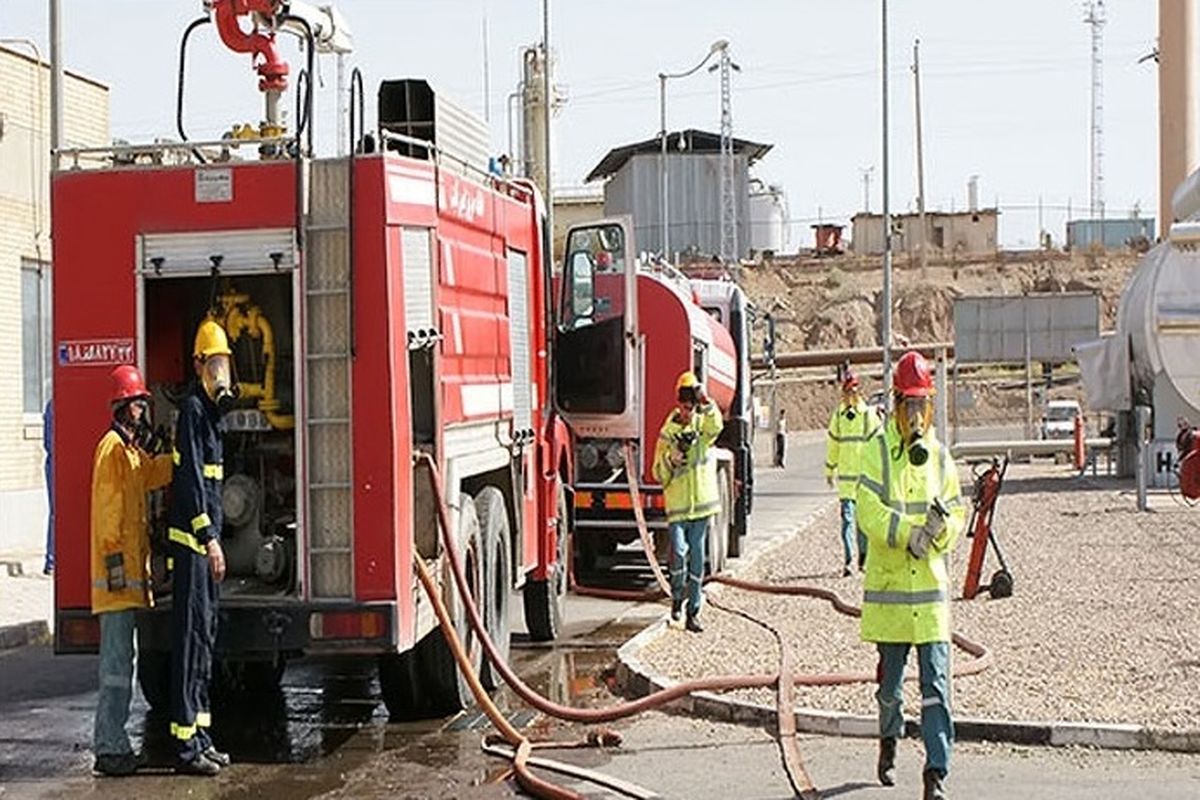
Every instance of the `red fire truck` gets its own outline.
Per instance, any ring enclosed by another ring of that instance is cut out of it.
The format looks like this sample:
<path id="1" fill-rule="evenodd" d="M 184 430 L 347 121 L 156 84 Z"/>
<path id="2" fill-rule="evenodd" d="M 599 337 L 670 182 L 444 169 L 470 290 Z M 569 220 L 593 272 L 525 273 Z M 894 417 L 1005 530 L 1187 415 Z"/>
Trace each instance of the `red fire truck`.
<path id="1" fill-rule="evenodd" d="M 554 638 L 561 623 L 570 449 L 569 430 L 552 408 L 549 249 L 542 202 L 532 186 L 481 172 L 464 146 L 474 129 L 422 80 L 387 81 L 379 89 L 379 138 L 363 137 L 360 75 L 350 125 L 356 156 L 313 158 L 303 91 L 294 136 L 282 135 L 278 108 L 287 70 L 274 49 L 274 37 L 290 23 L 283 4 L 267 0 L 215 0 L 210 10 L 224 41 L 239 52 L 256 52 L 268 119 L 258 130 L 238 129 L 220 141 L 69 151 L 53 179 L 55 480 L 57 496 L 56 651 L 94 651 L 99 628 L 89 609 L 89 493 L 92 452 L 108 421 L 109 372 L 118 363 L 138 364 L 152 390 L 154 420 L 166 423 L 192 374 L 191 341 L 199 321 L 214 315 L 230 333 L 241 390 L 238 406 L 224 417 L 224 533 L 229 575 L 221 586 L 217 651 L 223 665 L 247 681 L 278 680 L 285 658 L 302 653 L 352 653 L 378 656 L 383 697 L 393 715 L 437 713 L 464 705 L 469 696 L 413 575 L 414 555 L 437 569 L 452 609 L 461 609 L 444 563 L 429 475 L 418 454 L 429 454 L 445 478 L 452 521 L 492 638 L 507 648 L 510 596 L 522 590 L 528 629 L 536 639 Z M 170 594 L 158 588 L 159 605 L 139 619 L 141 686 L 152 705 L 166 702 Z M 458 624 L 477 660 L 481 653 L 459 612 Z M 169 580 L 163 557 L 155 557 L 156 580 Z M 165 536 L 161 518 L 154 519 L 152 542 Z"/>
<path id="2" fill-rule="evenodd" d="M 707 551 L 712 571 L 723 569 L 727 555 L 739 556 L 750 513 L 753 484 L 751 393 L 749 383 L 750 311 L 745 295 L 735 282 L 724 280 L 690 280 L 666 262 L 636 254 L 629 220 L 611 219 L 569 229 L 558 309 L 555 384 L 557 401 L 576 438 L 572 489 L 574 566 L 579 574 L 593 571 L 620 546 L 638 538 L 623 452 L 625 439 L 637 441 L 638 480 L 647 523 L 656 536 L 660 559 L 667 555 L 666 520 L 661 487 L 653 477 L 651 469 L 658 432 L 675 402 L 675 379 L 687 369 L 696 373 L 725 415 L 725 428 L 715 450 L 722 504 L 711 526 Z"/>

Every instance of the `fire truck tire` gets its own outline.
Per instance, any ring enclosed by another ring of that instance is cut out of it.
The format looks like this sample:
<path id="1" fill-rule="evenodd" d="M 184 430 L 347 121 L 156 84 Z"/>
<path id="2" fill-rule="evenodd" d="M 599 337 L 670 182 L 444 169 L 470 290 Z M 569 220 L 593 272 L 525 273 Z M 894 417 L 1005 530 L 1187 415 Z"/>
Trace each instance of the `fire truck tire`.
<path id="1" fill-rule="evenodd" d="M 453 713 L 472 705 L 473 697 L 466 679 L 461 675 L 451 650 L 440 628 L 435 628 L 406 653 L 381 655 L 377 664 L 382 698 L 393 721 L 433 718 Z M 456 539 L 469 583 L 478 603 L 483 585 L 480 554 L 480 530 L 474 502 L 470 495 L 463 493 L 461 498 Z M 454 582 L 447 558 L 443 581 L 447 607 L 453 617 L 458 637 L 463 644 L 477 674 L 482 666 L 482 648 L 474 634 Z"/>
<path id="2" fill-rule="evenodd" d="M 481 542 L 480 526 L 473 498 L 464 492 L 461 496 L 458 524 L 457 540 L 472 594 L 486 615 L 488 603 L 482 599 L 485 588 Z M 450 649 L 439 630 L 437 636 L 440 666 L 436 671 L 435 686 L 429 688 L 436 693 L 445 692 L 451 701 L 457 701 L 457 708 L 467 708 L 473 703 L 473 696 L 466 678 L 460 672 Z M 469 622 L 464 605 L 455 585 L 447 558 L 443 582 L 449 595 L 449 607 L 452 612 L 456 629 L 477 674 L 481 671 L 483 660 L 482 649 Z"/>
<path id="3" fill-rule="evenodd" d="M 282 656 L 274 659 L 248 660 L 214 660 L 211 690 L 216 697 L 233 700 L 277 693 L 280 688 L 283 675 L 286 669 L 286 661 Z"/>
<path id="4" fill-rule="evenodd" d="M 511 645 L 510 602 L 512 590 L 512 558 L 510 522 L 503 493 L 494 486 L 486 486 L 475 497 L 475 505 L 482 542 L 483 612 L 488 634 L 507 663 Z M 490 662 L 485 659 L 481 676 L 482 683 L 489 691 L 499 688 L 503 681 Z"/>
<path id="5" fill-rule="evenodd" d="M 147 649 L 138 651 L 137 659 L 138 682 L 145 700 L 153 711 L 168 712 L 170 705 L 170 652 L 165 650 L 153 650 Z"/>
<path id="6" fill-rule="evenodd" d="M 536 641 L 552 641 L 560 635 L 563 621 L 563 606 L 568 587 L 568 577 L 566 567 L 566 539 L 570 536 L 566 492 L 560 483 L 557 495 L 557 544 L 556 561 L 553 572 L 547 580 L 528 580 L 523 588 L 524 616 L 530 637 Z"/>

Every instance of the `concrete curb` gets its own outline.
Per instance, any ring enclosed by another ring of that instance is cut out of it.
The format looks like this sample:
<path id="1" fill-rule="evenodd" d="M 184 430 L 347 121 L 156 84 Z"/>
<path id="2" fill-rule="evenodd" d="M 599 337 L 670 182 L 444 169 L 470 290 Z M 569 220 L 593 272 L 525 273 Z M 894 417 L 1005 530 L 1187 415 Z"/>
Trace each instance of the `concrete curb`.
<path id="1" fill-rule="evenodd" d="M 987 741 L 1059 747 L 1078 746 L 1119 750 L 1159 750 L 1200 754 L 1200 730 L 1172 731 L 1137 725 L 1056 721 L 1050 722 L 955 718 L 955 738 L 964 741 Z M 624 644 L 617 652 L 616 680 L 625 693 L 640 697 L 676 686 L 682 683 L 653 669 L 639 656 L 644 647 L 668 631 L 668 620 L 662 619 L 644 629 Z M 771 706 L 708 692 L 697 692 L 668 703 L 665 708 L 716 721 L 776 729 L 778 720 L 777 710 Z M 795 718 L 797 732 L 834 736 L 874 738 L 879 734 L 877 717 L 814 709 L 796 709 Z M 754 563 L 782 540 L 805 530 L 825 509 L 821 508 L 787 533 L 773 536 L 753 552 L 747 562 L 738 566 L 743 569 Z M 920 736 L 919 720 L 907 719 L 906 736 Z"/>
<path id="2" fill-rule="evenodd" d="M 11 649 L 27 645 L 48 643 L 51 637 L 47 622 L 43 620 L 0 626 L 0 650 Z"/>
<path id="3" fill-rule="evenodd" d="M 985 741 L 1058 747 L 1077 746 L 1119 750 L 1159 750 L 1200 754 L 1200 730 L 1184 731 L 1162 730 L 1140 725 L 1087 723 L 1062 721 L 1046 722 L 959 718 L 955 722 L 956 738 L 961 741 Z M 775 707 L 707 692 L 698 692 L 669 703 L 666 708 L 711 720 L 773 729 L 777 727 L 777 712 Z M 639 656 L 641 649 L 667 630 L 667 621 L 660 620 L 639 633 L 618 650 L 617 681 L 624 691 L 635 696 L 643 696 L 679 685 L 679 681 L 651 669 Z M 879 734 L 877 717 L 814 709 L 796 709 L 795 718 L 797 732 L 834 736 L 874 738 Z M 906 736 L 920 736 L 919 720 L 907 719 Z"/>

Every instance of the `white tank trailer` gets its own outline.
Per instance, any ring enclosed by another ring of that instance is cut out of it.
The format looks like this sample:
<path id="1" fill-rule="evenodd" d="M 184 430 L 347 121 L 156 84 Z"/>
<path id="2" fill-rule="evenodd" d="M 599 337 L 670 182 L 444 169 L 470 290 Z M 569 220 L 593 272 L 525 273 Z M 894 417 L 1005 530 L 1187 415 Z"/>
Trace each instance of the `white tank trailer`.
<path id="1" fill-rule="evenodd" d="M 1167 237 L 1142 258 L 1121 295 L 1116 330 L 1102 339 L 1076 347 L 1090 409 L 1117 412 L 1117 433 L 1121 442 L 1120 473 L 1128 476 L 1134 471 L 1134 442 L 1133 407 L 1143 404 L 1151 409 L 1152 442 L 1151 449 L 1151 484 L 1160 487 L 1172 485 L 1177 422 L 1181 417 L 1200 425 L 1200 171 L 1181 184 L 1174 196 L 1175 217 L 1185 221 L 1173 223 Z"/>

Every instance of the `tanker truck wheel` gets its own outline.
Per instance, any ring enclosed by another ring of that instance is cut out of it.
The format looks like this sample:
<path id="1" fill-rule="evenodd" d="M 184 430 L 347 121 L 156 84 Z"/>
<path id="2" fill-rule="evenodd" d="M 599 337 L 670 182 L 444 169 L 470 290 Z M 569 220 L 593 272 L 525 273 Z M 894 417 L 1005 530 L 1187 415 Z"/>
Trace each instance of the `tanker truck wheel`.
<path id="1" fill-rule="evenodd" d="M 508 662 L 511 648 L 510 603 L 512 585 L 510 524 L 503 493 L 494 486 L 483 487 L 475 499 L 475 506 L 481 532 L 484 609 L 482 609 L 487 631 L 504 661 Z M 500 674 L 485 656 L 481 677 L 484 687 L 493 691 L 504 683 Z"/>
<path id="2" fill-rule="evenodd" d="M 556 562 L 550 575 L 546 580 L 527 580 L 523 590 L 524 612 L 526 625 L 531 638 L 536 641 L 552 641 L 560 635 L 563 622 L 563 606 L 568 587 L 568 579 L 566 567 L 566 545 L 569 534 L 568 508 L 565 488 L 560 484 L 557 495 L 557 516 L 556 537 L 557 541 Z"/>

